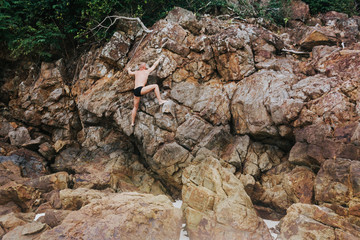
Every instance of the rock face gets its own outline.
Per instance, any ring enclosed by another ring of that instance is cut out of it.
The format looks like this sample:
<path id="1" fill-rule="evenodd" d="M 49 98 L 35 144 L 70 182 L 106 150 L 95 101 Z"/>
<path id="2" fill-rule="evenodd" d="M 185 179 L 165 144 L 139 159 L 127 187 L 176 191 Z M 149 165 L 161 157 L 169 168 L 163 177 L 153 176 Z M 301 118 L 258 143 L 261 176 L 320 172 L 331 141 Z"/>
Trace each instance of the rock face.
<path id="1" fill-rule="evenodd" d="M 163 194 L 167 191 L 159 180 L 154 179 L 150 171 L 147 170 L 140 161 L 139 157 L 131 153 L 118 149 L 130 146 L 119 145 L 119 136 L 109 135 L 110 141 L 96 139 L 101 147 L 99 149 L 96 145 L 94 152 L 84 151 L 77 147 L 73 147 L 62 151 L 60 155 L 56 157 L 55 162 L 52 167 L 58 171 L 69 171 L 73 173 L 72 183 L 74 188 L 81 188 L 102 189 L 111 188 L 119 192 L 128 191 L 138 191 L 146 193 Z"/>
<path id="2" fill-rule="evenodd" d="M 73 236 L 78 233 L 69 231 L 70 221 L 78 221 L 81 226 L 89 224 L 94 227 L 80 232 L 88 236 L 95 231 L 96 208 L 102 209 L 100 202 L 117 205 L 109 199 L 103 200 L 103 195 L 133 191 L 158 195 L 167 194 L 184 200 L 184 209 L 190 235 L 195 238 L 216 236 L 221 239 L 230 238 L 269 239 L 270 235 L 261 219 L 257 217 L 254 208 L 266 216 L 283 217 L 291 206 L 306 206 L 298 204 L 319 204 L 330 208 L 352 224 L 360 225 L 359 203 L 358 162 L 360 158 L 360 96 L 359 67 L 360 52 L 359 17 L 333 12 L 322 14 L 315 18 L 310 17 L 307 5 L 300 1 L 293 1 L 293 16 L 288 28 L 274 28 L 256 19 L 241 21 L 224 17 L 198 16 L 184 9 L 176 8 L 152 26 L 152 32 L 146 33 L 135 23 L 121 23 L 108 43 L 84 53 L 74 64 L 61 60 L 51 63 L 34 64 L 24 63 L 21 68 L 6 69 L 0 88 L 0 212 L 6 215 L 12 212 L 81 211 L 82 216 L 87 216 L 84 209 L 94 207 L 92 220 L 82 222 L 71 212 L 61 225 L 64 216 L 48 218 L 49 225 Z M 160 106 L 153 93 L 142 96 L 134 129 L 130 126 L 134 80 L 127 72 L 127 68 L 137 69 L 141 61 L 151 66 L 160 55 L 164 58 L 151 74 L 148 83 L 158 83 L 162 96 L 169 101 Z M 327 234 L 332 232 L 344 237 L 356 234 L 346 229 L 340 230 L 330 224 L 322 228 Z M 125 195 L 124 198 L 142 202 L 143 195 Z M 8 228 L 0 227 L 0 235 L 9 234 L 15 225 Z M 283 236 L 291 234 L 291 222 L 298 217 L 291 216 L 290 230 L 283 230 Z M 139 221 L 147 222 L 155 211 Z M 76 71 L 66 68 L 69 64 L 76 66 Z M 111 222 L 112 234 L 119 234 Z M 15 221 L 21 226 L 28 222 Z"/>
<path id="3" fill-rule="evenodd" d="M 280 234 L 278 239 L 339 239 L 356 239 L 360 238 L 360 230 L 359 226 L 353 225 L 346 219 L 338 215 L 328 208 L 305 204 L 293 204 L 287 211 L 287 215 L 282 220 L 280 224 Z"/>
<path id="4" fill-rule="evenodd" d="M 14 178 L 10 181 L 0 186 L 0 204 L 5 204 L 11 202 L 15 203 L 22 211 L 26 211 L 33 210 L 37 209 L 43 200 L 41 200 L 44 194 L 64 189 L 68 187 L 70 180 L 68 173 L 64 172 L 60 172 L 48 175 L 36 178 L 31 179 L 19 177 Z M 3 164 L 7 167 L 9 167 L 12 165 L 7 165 Z"/>
<path id="5" fill-rule="evenodd" d="M 163 195 L 156 196 L 136 193 L 122 193 L 120 194 L 111 194 L 92 201 L 87 205 L 82 208 L 67 215 L 60 225 L 51 230 L 47 231 L 41 235 L 40 239 L 58 239 L 64 237 L 69 239 L 74 238 L 91 239 L 95 236 L 102 236 L 103 239 L 120 239 L 124 238 L 135 239 L 178 239 L 180 234 L 182 213 L 179 209 L 175 209 L 168 198 Z"/>
<path id="6" fill-rule="evenodd" d="M 254 199 L 269 206 L 274 209 L 279 213 L 285 214 L 286 210 L 294 203 L 305 203 L 310 204 L 313 202 L 314 194 L 314 186 L 315 174 L 309 168 L 300 166 L 292 167 L 288 161 L 270 170 L 266 174 L 262 175 L 261 180 L 252 186 L 250 192 L 250 196 Z"/>
<path id="7" fill-rule="evenodd" d="M 184 184 L 182 194 L 187 229 L 190 239 L 272 239 L 268 230 L 264 222 L 257 216 L 252 204 L 251 200 L 246 193 L 242 184 L 232 173 L 222 167 L 217 159 L 209 158 L 197 164 L 189 166 L 184 170 L 182 178 Z"/>
<path id="8" fill-rule="evenodd" d="M 5 165 L 9 165 L 9 164 L 18 166 L 20 171 L 19 173 L 18 171 L 19 176 L 28 177 L 37 177 L 42 176 L 49 173 L 49 171 L 46 165 L 46 160 L 38 154 L 35 152 L 31 151 L 27 149 L 22 149 L 15 148 L 11 151 L 9 156 L 0 156 L 0 163 L 4 163 Z M 14 171 L 14 167 L 9 170 Z"/>
<path id="9" fill-rule="evenodd" d="M 348 206 L 348 211 L 341 215 L 349 216 L 353 222 L 358 223 L 360 222 L 360 190 L 359 186 L 360 166 L 360 162 L 343 159 L 337 159 L 335 160 L 328 160 L 324 162 L 315 180 L 315 198 L 319 203 L 344 206 Z"/>
<path id="10" fill-rule="evenodd" d="M 24 81 L 20 83 L 18 90 L 18 98 L 10 101 L 9 106 L 14 109 L 15 117 L 21 119 L 34 126 L 38 126 L 44 129 L 44 130 L 52 133 L 52 141 L 55 142 L 59 140 L 68 140 L 73 139 L 74 131 L 79 128 L 79 124 L 75 110 L 74 101 L 70 99 L 70 89 L 65 83 L 65 67 L 63 62 L 60 60 L 55 63 L 42 63 L 39 75 L 37 79 L 30 76 Z M 26 140 L 30 140 L 28 136 Z"/>

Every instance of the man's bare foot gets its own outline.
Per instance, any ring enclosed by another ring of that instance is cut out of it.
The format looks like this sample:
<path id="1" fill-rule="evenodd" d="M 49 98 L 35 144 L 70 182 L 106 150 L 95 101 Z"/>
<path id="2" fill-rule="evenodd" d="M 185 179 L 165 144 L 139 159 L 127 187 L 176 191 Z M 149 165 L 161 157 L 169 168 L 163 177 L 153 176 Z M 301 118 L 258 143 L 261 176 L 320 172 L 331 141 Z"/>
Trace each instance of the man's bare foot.
<path id="1" fill-rule="evenodd" d="M 131 127 L 134 127 L 136 125 L 133 123 L 132 122 Z"/>
<path id="2" fill-rule="evenodd" d="M 159 105 L 161 105 L 169 101 L 167 100 L 161 100 L 160 102 L 159 100 Z"/>

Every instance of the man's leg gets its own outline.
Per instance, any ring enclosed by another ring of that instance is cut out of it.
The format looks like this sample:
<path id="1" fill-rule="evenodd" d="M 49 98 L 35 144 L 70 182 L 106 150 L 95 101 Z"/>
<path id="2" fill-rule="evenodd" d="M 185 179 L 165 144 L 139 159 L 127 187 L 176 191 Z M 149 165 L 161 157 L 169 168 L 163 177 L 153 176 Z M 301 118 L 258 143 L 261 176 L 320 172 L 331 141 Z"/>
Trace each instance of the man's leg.
<path id="1" fill-rule="evenodd" d="M 162 100 L 160 95 L 159 86 L 157 84 L 153 84 L 151 85 L 146 86 L 141 89 L 141 95 L 147 94 L 148 93 L 154 90 L 156 96 L 159 102 L 159 104 L 162 104 L 167 101 L 163 100 Z"/>
<path id="2" fill-rule="evenodd" d="M 134 126 L 135 122 L 135 120 L 136 116 L 140 101 L 140 97 L 134 96 L 134 106 L 132 110 L 131 117 L 131 126 Z"/>

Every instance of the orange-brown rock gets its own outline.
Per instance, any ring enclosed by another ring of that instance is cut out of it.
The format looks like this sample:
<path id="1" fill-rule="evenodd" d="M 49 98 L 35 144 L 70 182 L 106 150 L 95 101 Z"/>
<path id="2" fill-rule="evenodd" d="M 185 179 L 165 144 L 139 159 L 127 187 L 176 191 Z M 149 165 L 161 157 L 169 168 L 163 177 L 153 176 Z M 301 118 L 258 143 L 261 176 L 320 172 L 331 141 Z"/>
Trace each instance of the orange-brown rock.
<path id="1" fill-rule="evenodd" d="M 52 228 L 53 228 L 61 224 L 62 222 L 71 211 L 67 210 L 57 210 L 49 209 L 45 211 L 44 222 L 45 223 Z"/>
<path id="2" fill-rule="evenodd" d="M 12 99 L 9 103 L 9 107 L 14 113 L 14 117 L 18 119 L 26 122 L 34 126 L 39 126 L 52 134 L 52 138 L 54 142 L 60 139 L 71 139 L 72 137 L 71 128 L 75 129 L 79 127 L 79 123 L 75 109 L 74 101 L 70 99 L 70 88 L 64 83 L 66 78 L 64 61 L 60 60 L 54 63 L 42 63 L 38 78 L 29 81 L 25 80 L 20 83 L 18 97 L 17 99 Z"/>
<path id="3" fill-rule="evenodd" d="M 287 215 L 281 220 L 280 227 L 280 233 L 278 238 L 282 240 L 289 239 L 339 239 L 343 240 L 348 239 L 356 239 L 360 238 L 360 227 L 352 224 L 345 218 L 338 215 L 331 210 L 325 207 L 320 207 L 315 205 L 303 204 L 299 203 L 291 206 L 287 211 Z"/>
<path id="4" fill-rule="evenodd" d="M 298 43 L 301 47 L 302 49 L 307 50 L 312 50 L 313 46 L 324 45 L 335 45 L 336 43 L 336 35 L 331 32 L 327 30 L 313 27 L 308 29 Z"/>
<path id="5" fill-rule="evenodd" d="M 56 173 L 44 176 L 34 179 L 29 180 L 25 182 L 25 185 L 30 186 L 39 190 L 43 192 L 49 192 L 55 190 L 60 190 L 68 188 L 68 185 L 70 181 L 70 177 L 68 173 L 66 172 L 59 172 L 57 173 Z"/>
<path id="6" fill-rule="evenodd" d="M 50 228 L 45 224 L 38 222 L 33 222 L 20 226 L 19 226 L 15 228 L 11 231 L 4 235 L 2 239 L 5 240 L 10 240 L 14 239 L 21 240 L 32 240 L 39 239 L 40 236 L 42 232 L 43 232 Z"/>
<path id="7" fill-rule="evenodd" d="M 22 180 L 21 170 L 19 166 L 14 163 L 15 162 L 8 160 L 10 161 L 4 161 L 0 162 L 0 186 L 2 186 L 12 181 Z"/>
<path id="8" fill-rule="evenodd" d="M 83 144 L 84 147 L 91 146 L 95 152 L 90 152 L 87 150 L 82 150 L 77 147 L 68 148 L 62 151 L 57 157 L 52 167 L 58 171 L 69 171 L 73 172 L 71 179 L 74 188 L 89 188 L 102 189 L 111 188 L 117 191 L 138 191 L 146 193 L 159 194 L 166 192 L 161 182 L 153 178 L 149 171 L 142 165 L 138 156 L 121 150 L 130 148 L 130 144 L 120 144 L 125 141 L 121 139 L 122 135 L 111 132 L 103 132 L 104 128 L 93 128 L 87 130 L 88 138 Z M 104 150 L 104 146 L 111 150 L 108 152 Z"/>
<path id="9" fill-rule="evenodd" d="M 314 190 L 315 188 L 315 199 L 320 203 L 329 203 L 337 205 L 346 206 L 348 209 L 348 214 L 343 215 L 352 215 L 356 217 L 360 217 L 359 211 L 360 205 L 360 186 L 359 182 L 360 176 L 360 165 L 359 161 L 353 161 L 345 159 L 335 159 L 333 160 L 328 160 L 323 163 L 320 170 L 316 176 Z"/>
<path id="10" fill-rule="evenodd" d="M 261 177 L 260 184 L 256 184 L 251 195 L 252 199 L 257 203 L 260 202 L 265 204 L 280 213 L 285 214 L 286 210 L 294 203 L 306 203 L 310 204 L 313 202 L 314 194 L 313 190 L 314 188 L 314 183 L 315 175 L 308 167 L 293 166 L 287 162 L 285 162 L 268 171 Z"/>
<path id="11" fill-rule="evenodd" d="M 298 0 L 294 0 L 296 1 L 292 1 L 290 7 L 290 18 L 296 20 L 306 21 L 310 16 L 310 10 L 308 5 L 302 1 Z"/>
<path id="12" fill-rule="evenodd" d="M 104 239 L 120 239 L 124 238 L 133 239 L 178 239 L 180 234 L 182 214 L 180 210 L 173 207 L 169 199 L 163 195 L 155 196 L 148 194 L 131 193 L 111 194 L 105 195 L 99 191 L 100 198 L 94 199 L 87 205 L 78 210 L 68 214 L 60 225 L 42 234 L 40 239 L 57 239 L 61 236 L 68 238 L 77 238 L 90 239 L 96 236 L 100 236 Z"/>
<path id="13" fill-rule="evenodd" d="M 10 212 L 12 213 L 4 214 L 0 215 L 0 227 L 1 225 L 0 234 L 0 238 L 5 239 L 19 239 L 21 238 L 13 237 L 5 237 L 4 235 L 12 236 L 11 232 L 16 229 L 33 221 L 35 214 L 31 212 L 29 213 L 20 213 Z"/>
<path id="14" fill-rule="evenodd" d="M 316 67 L 317 70 L 325 74 L 330 77 L 333 76 L 338 76 L 344 79 L 352 79 L 360 74 L 360 71 L 358 67 L 360 63 L 359 56 L 360 58 L 360 50 L 354 49 L 343 49 L 345 50 L 336 51 L 330 54 L 323 57 L 318 63 Z"/>
<path id="15" fill-rule="evenodd" d="M 37 200 L 40 199 L 41 193 L 33 187 L 27 186 L 23 184 L 14 182 L 10 182 L 2 186 L 0 186 L 0 204 L 5 204 L 12 201 L 18 205 L 21 209 L 23 211 L 27 211 L 33 208 L 33 206 L 37 204 Z"/>
<path id="16" fill-rule="evenodd" d="M 0 186 L 0 204 L 5 205 L 11 203 L 16 204 L 22 211 L 35 210 L 43 202 L 42 198 L 45 198 L 50 204 L 54 202 L 50 199 L 46 199 L 46 196 L 42 194 L 55 190 L 66 189 L 70 180 L 68 173 L 62 172 L 52 174 L 32 179 L 19 177 L 7 179 L 5 183 Z M 2 166 L 15 167 L 12 165 L 6 164 L 2 164 Z M 20 169 L 15 168 L 16 171 Z M 53 204 L 54 207 L 57 204 Z"/>
<path id="17" fill-rule="evenodd" d="M 231 172 L 221 166 L 219 161 L 209 156 L 207 159 L 189 166 L 183 172 L 182 180 L 184 185 L 182 191 L 183 206 L 187 226 L 187 230 L 191 239 L 236 239 L 240 238 L 249 239 L 271 239 L 269 231 L 262 219 L 257 216 L 252 204 L 251 200 L 246 193 L 242 184 Z"/>
<path id="18" fill-rule="evenodd" d="M 7 156 L 0 156 L 0 163 L 7 162 L 13 162 L 13 164 L 18 166 L 21 170 L 21 176 L 24 177 L 37 177 L 42 176 L 49 173 L 49 171 L 46 165 L 46 163 L 45 159 L 35 152 L 31 151 L 27 149 L 19 148 L 21 149 L 15 149 L 7 154 L 9 155 Z"/>

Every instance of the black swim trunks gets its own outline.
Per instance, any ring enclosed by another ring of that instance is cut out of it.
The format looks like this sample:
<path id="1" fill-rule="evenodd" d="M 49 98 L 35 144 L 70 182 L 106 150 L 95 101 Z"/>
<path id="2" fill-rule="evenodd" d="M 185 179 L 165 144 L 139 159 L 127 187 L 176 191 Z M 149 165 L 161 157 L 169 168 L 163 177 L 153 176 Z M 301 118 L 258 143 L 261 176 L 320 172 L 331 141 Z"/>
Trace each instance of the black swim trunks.
<path id="1" fill-rule="evenodd" d="M 138 97 L 139 97 L 143 96 L 141 94 L 141 89 L 144 87 L 141 86 L 139 87 L 138 87 L 134 89 L 133 90 L 134 95 Z"/>

